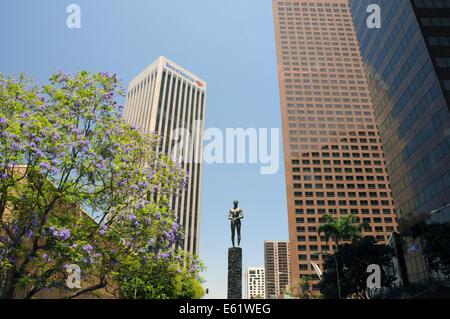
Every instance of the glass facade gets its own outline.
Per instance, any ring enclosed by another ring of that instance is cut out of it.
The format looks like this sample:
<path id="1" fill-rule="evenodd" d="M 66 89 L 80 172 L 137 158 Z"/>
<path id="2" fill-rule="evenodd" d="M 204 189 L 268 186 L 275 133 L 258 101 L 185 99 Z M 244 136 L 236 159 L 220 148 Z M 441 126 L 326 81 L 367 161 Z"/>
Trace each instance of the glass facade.
<path id="1" fill-rule="evenodd" d="M 375 109 L 376 122 L 379 128 L 399 222 L 400 230 L 403 222 L 410 218 L 439 208 L 450 199 L 450 126 L 449 101 L 446 85 L 450 78 L 450 54 L 448 38 L 450 34 L 450 8 L 445 4 L 449 1 L 427 0 L 349 0 L 349 2 L 368 79 L 371 99 Z M 422 279 L 427 275 L 422 262 L 406 255 L 409 277 L 413 281 Z M 366 22 L 369 14 L 365 11 L 370 4 L 378 4 L 381 9 L 381 28 L 368 28 Z"/>

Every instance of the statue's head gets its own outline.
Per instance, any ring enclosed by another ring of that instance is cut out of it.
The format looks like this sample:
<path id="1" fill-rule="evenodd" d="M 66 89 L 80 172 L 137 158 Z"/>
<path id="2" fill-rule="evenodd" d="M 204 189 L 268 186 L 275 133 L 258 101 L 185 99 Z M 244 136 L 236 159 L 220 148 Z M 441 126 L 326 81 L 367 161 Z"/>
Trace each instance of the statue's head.
<path id="1" fill-rule="evenodd" d="M 239 204 L 238 203 L 238 200 L 234 200 L 233 203 L 235 205 Z"/>

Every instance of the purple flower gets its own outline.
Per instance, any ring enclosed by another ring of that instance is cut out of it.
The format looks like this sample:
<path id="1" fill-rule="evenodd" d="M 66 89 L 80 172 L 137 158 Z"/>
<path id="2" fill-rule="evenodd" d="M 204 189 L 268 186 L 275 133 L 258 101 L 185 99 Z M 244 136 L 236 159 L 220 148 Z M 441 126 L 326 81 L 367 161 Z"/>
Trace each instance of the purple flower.
<path id="1" fill-rule="evenodd" d="M 73 244 L 72 247 L 74 249 L 78 248 L 77 247 L 77 244 Z"/>
<path id="2" fill-rule="evenodd" d="M 82 247 L 84 248 L 82 248 L 85 252 L 90 253 L 90 252 L 93 248 L 93 246 L 89 244 L 84 246 Z"/>
<path id="3" fill-rule="evenodd" d="M 50 170 L 50 165 L 48 163 L 42 162 L 44 163 L 40 163 L 39 166 L 48 170 L 49 168 Z"/>
<path id="4" fill-rule="evenodd" d="M 67 229 L 63 230 L 59 232 L 59 237 L 64 240 L 69 239 L 71 235 L 70 236 L 70 231 Z"/>
<path id="5" fill-rule="evenodd" d="M 162 253 L 161 256 L 162 258 L 167 259 L 169 256 L 170 255 L 166 252 Z"/>
<path id="6" fill-rule="evenodd" d="M 26 111 L 20 115 L 20 118 L 24 119 L 25 118 L 29 117 L 29 113 L 30 112 Z"/>
<path id="7" fill-rule="evenodd" d="M 31 229 L 29 229 L 25 236 L 31 239 L 33 236 L 34 238 L 34 231 Z"/>

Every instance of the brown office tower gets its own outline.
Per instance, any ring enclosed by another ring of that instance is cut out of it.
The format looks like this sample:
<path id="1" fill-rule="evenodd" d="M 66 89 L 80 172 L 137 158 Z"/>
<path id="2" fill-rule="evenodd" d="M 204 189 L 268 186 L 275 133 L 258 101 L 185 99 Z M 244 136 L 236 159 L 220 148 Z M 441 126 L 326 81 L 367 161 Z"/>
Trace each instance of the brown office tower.
<path id="1" fill-rule="evenodd" d="M 265 241 L 264 244 L 265 276 L 265 298 L 277 298 L 289 287 L 291 275 L 290 268 L 290 253 L 289 242 L 285 241 Z"/>
<path id="2" fill-rule="evenodd" d="M 273 0 L 273 6 L 283 132 L 291 261 L 292 283 L 296 282 L 300 276 L 308 274 L 318 279 L 311 262 L 317 263 L 322 270 L 322 257 L 314 253 L 321 251 L 333 251 L 330 243 L 317 233 L 325 213 L 332 213 L 336 217 L 354 214 L 360 222 L 368 224 L 363 229 L 363 235 L 371 235 L 385 244 L 389 236 L 398 227 L 382 149 L 356 35 L 347 0 L 299 0 L 283 1 Z M 313 290 L 318 291 L 317 281 L 313 281 Z"/>

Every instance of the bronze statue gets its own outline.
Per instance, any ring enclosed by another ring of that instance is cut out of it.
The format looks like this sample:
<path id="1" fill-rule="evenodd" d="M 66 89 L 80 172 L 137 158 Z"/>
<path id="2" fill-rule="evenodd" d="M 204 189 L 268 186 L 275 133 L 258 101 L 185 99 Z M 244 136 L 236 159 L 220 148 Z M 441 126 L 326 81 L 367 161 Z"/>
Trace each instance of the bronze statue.
<path id="1" fill-rule="evenodd" d="M 233 201 L 234 207 L 230 209 L 228 217 L 229 220 L 231 220 L 231 238 L 233 246 L 234 248 L 235 246 L 235 240 L 234 242 L 235 233 L 237 230 L 238 246 L 239 248 L 241 236 L 240 233 L 241 223 L 241 219 L 244 218 L 243 212 L 241 208 L 238 207 L 238 202 L 239 201 L 235 200 Z"/>

